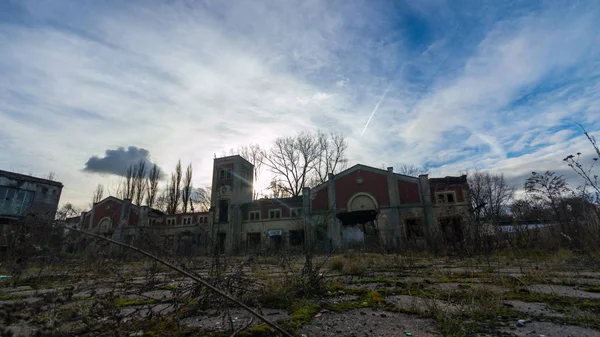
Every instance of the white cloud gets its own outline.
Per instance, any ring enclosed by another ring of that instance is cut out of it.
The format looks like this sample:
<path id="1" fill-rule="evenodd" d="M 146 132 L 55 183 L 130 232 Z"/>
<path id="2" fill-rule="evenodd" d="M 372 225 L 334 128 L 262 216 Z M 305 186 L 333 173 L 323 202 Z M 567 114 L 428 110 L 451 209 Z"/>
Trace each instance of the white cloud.
<path id="1" fill-rule="evenodd" d="M 96 3 L 89 7 L 58 1 L 40 4 L 37 0 L 21 2 L 34 24 L 0 23 L 0 124 L 3 130 L 0 139 L 6 151 L 0 151 L 0 166 L 42 174 L 53 170 L 66 186 L 63 200 L 86 204 L 95 185 L 104 179 L 79 172 L 89 157 L 120 146 L 135 146 L 148 149 L 154 160 L 166 170 L 173 169 L 178 158 L 195 165 L 195 186 L 204 186 L 210 179 L 213 154 L 248 143 L 270 144 L 275 138 L 302 130 L 322 128 L 348 134 L 351 162 L 371 165 L 409 163 L 441 164 L 435 174 L 456 174 L 460 169 L 475 167 L 509 170 L 516 175 L 529 169 L 528 160 L 555 167 L 559 164 L 539 158 L 574 146 L 571 131 L 548 132 L 565 124 L 568 118 L 591 125 L 592 131 L 598 131 L 600 99 L 599 66 L 598 11 L 591 2 L 588 9 L 549 7 L 536 12 L 508 13 L 499 21 L 500 14 L 483 11 L 472 29 L 451 6 L 429 2 L 414 10 L 431 25 L 432 37 L 417 47 L 404 30 L 394 30 L 404 18 L 393 13 L 392 6 L 361 2 L 215 2 L 154 4 L 127 2 L 111 7 Z M 361 137 L 361 133 L 386 88 L 390 89 Z M 507 159 L 507 152 L 529 151 L 533 145 L 535 153 Z"/>

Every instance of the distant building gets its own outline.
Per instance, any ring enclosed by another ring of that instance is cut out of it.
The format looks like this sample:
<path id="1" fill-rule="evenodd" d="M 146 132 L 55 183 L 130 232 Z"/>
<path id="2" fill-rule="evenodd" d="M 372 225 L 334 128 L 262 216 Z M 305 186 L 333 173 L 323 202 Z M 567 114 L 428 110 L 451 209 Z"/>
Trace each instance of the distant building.
<path id="1" fill-rule="evenodd" d="M 463 240 L 463 225 L 471 213 L 467 197 L 469 188 L 466 176 L 429 179 L 427 175 L 415 177 L 394 173 L 392 166 L 384 170 L 358 164 L 337 174 L 330 174 L 326 182 L 311 189 L 306 187 L 300 197 L 253 200 L 253 165 L 239 155 L 214 159 L 211 208 L 209 212 L 168 215 L 144 206 L 133 205 L 131 201 L 109 197 L 94 205 L 92 210 L 81 215 L 79 226 L 84 229 L 101 233 L 122 241 L 133 243 L 143 235 L 149 235 L 159 240 L 165 249 L 203 254 L 215 249 L 224 254 L 236 254 L 271 249 L 301 249 L 307 239 L 313 250 L 349 249 L 370 250 L 407 248 L 421 248 L 441 242 L 455 244 Z"/>
<path id="2" fill-rule="evenodd" d="M 6 171 L 0 170 L 0 223 L 4 223 L 14 219 L 19 219 L 29 215 L 34 215 L 54 219 L 58 206 L 63 186 L 60 182 L 30 176 Z"/>

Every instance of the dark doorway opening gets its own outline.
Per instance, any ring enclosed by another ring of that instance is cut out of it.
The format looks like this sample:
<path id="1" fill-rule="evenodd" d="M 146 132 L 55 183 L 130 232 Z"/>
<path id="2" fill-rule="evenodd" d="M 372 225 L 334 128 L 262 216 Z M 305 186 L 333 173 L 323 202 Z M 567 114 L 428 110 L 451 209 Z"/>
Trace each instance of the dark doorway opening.
<path id="1" fill-rule="evenodd" d="M 247 248 L 249 252 L 252 252 L 259 251 L 261 247 L 261 233 L 247 233 Z"/>
<path id="2" fill-rule="evenodd" d="M 460 244 L 462 243 L 463 239 L 462 219 L 459 217 L 448 217 L 444 218 L 440 218 L 439 222 L 440 224 L 440 228 L 443 234 L 444 241 L 448 244 L 452 245 L 455 248 L 459 248 Z"/>
<path id="3" fill-rule="evenodd" d="M 228 215 L 229 205 L 229 201 L 225 199 L 221 199 L 219 202 L 219 223 L 227 223 L 228 221 Z"/>
<path id="4" fill-rule="evenodd" d="M 273 250 L 278 251 L 282 249 L 283 243 L 282 236 L 280 235 L 272 235 L 274 236 L 270 236 L 270 248 Z"/>
<path id="5" fill-rule="evenodd" d="M 380 235 L 376 220 L 377 220 L 378 210 L 362 210 L 360 211 L 345 212 L 337 214 L 337 218 L 342 222 L 343 228 L 343 240 L 345 248 L 350 249 L 356 248 L 371 251 L 378 251 L 381 247 Z"/>

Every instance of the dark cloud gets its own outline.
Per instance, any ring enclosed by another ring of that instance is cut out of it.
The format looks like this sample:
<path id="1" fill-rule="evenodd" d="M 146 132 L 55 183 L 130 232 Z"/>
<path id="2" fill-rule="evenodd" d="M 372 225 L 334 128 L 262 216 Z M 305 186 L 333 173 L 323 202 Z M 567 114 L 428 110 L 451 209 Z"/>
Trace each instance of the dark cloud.
<path id="1" fill-rule="evenodd" d="M 121 176 L 125 175 L 128 167 L 133 164 L 137 164 L 142 160 L 146 161 L 146 166 L 149 171 L 153 164 L 150 160 L 150 154 L 148 150 L 142 148 L 138 148 L 134 146 L 130 146 L 126 150 L 123 146 L 115 150 L 105 150 L 105 157 L 92 156 L 87 162 L 83 171 L 92 173 L 107 174 L 111 174 Z M 165 173 L 161 171 L 163 177 Z"/>

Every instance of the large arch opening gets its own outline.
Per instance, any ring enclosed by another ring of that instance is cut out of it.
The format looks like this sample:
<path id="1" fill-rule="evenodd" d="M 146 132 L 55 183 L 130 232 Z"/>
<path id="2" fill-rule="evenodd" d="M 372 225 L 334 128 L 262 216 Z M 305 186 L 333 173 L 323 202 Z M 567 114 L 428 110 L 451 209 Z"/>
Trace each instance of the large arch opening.
<path id="1" fill-rule="evenodd" d="M 335 214 L 342 224 L 342 236 L 343 244 L 346 249 L 365 249 L 370 250 L 371 246 L 375 248 L 379 246 L 379 231 L 377 225 L 377 218 L 379 211 L 377 200 L 369 194 L 365 193 L 357 193 L 348 199 L 347 207 L 347 211 Z"/>

